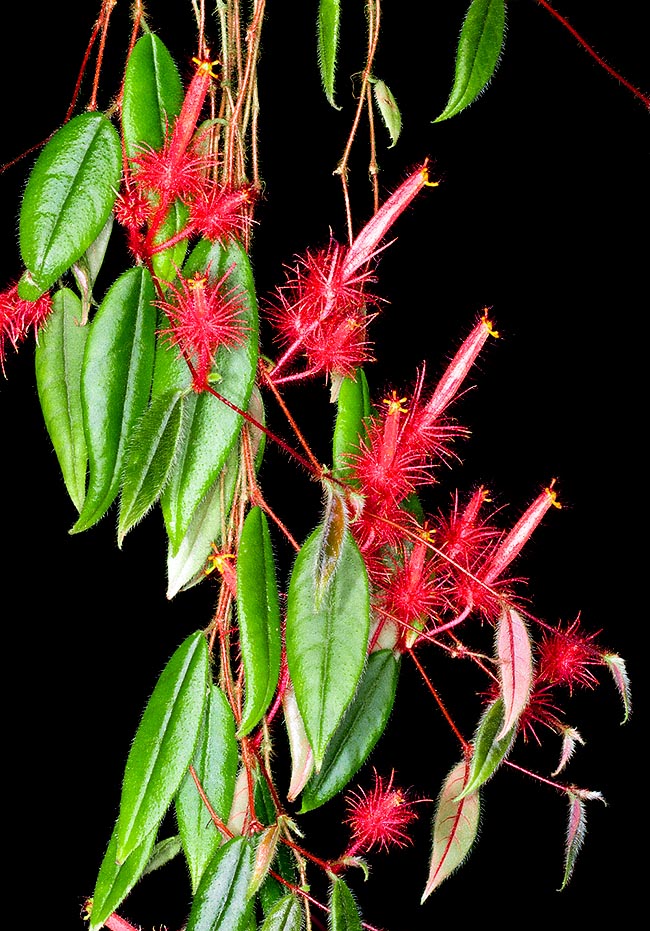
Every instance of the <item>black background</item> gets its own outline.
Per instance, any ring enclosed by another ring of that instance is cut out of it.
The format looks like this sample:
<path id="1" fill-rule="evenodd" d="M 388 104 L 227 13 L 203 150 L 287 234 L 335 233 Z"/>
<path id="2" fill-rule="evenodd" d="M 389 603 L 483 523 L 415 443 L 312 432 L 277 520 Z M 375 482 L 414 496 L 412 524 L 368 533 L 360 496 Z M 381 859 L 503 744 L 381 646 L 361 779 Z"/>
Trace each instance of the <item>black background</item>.
<path id="1" fill-rule="evenodd" d="M 647 695 L 646 440 L 650 120 L 645 106 L 602 70 L 534 0 L 511 1 L 505 54 L 493 83 L 468 112 L 434 126 L 450 89 L 455 41 L 467 3 L 384 2 L 383 35 L 374 71 L 390 85 L 403 111 L 404 134 L 391 150 L 379 126 L 380 185 L 383 197 L 428 156 L 441 187 L 424 192 L 395 227 L 399 238 L 380 261 L 380 288 L 390 303 L 374 328 L 378 361 L 368 372 L 374 392 L 408 388 L 424 360 L 433 380 L 486 304 L 502 337 L 489 346 L 456 413 L 473 432 L 432 503 L 444 507 L 452 490 L 485 482 L 513 520 L 542 487 L 556 476 L 563 510 L 551 513 L 521 558 L 536 614 L 552 623 L 582 614 L 585 630 L 602 631 L 598 642 L 627 659 L 635 712 L 623 728 L 621 703 L 607 674 L 597 690 L 575 697 L 567 716 L 586 738 L 566 777 L 605 795 L 607 808 L 594 801 L 588 808 L 589 830 L 569 888 L 560 895 L 566 804 L 561 796 L 506 769 L 485 788 L 480 839 L 467 863 L 420 907 L 429 850 L 429 810 L 424 808 L 411 850 L 373 857 L 370 881 L 350 876 L 367 922 L 399 931 L 431 927 L 443 918 L 471 922 L 490 916 L 509 927 L 546 921 L 567 929 L 592 913 L 604 924 L 632 918 L 643 895 L 639 842 L 646 828 L 643 802 Z M 0 389 L 5 739 L 6 801 L 12 866 L 30 889 L 16 904 L 38 927 L 81 929 L 80 904 L 90 893 L 116 815 L 121 774 L 132 734 L 161 667 L 186 634 L 207 623 L 217 590 L 208 582 L 168 603 L 165 597 L 165 546 L 157 511 L 116 547 L 114 512 L 81 537 L 67 534 L 74 519 L 38 409 L 31 343 L 9 355 Z M 337 112 L 324 101 L 315 64 L 315 2 L 269 4 L 260 67 L 261 169 L 266 188 L 252 255 L 261 295 L 280 283 L 282 262 L 345 231 L 340 182 L 333 176 L 355 107 L 349 75 L 362 69 L 362 5 L 344 4 Z M 94 5 L 75 2 L 44 9 L 2 32 L 3 113 L 0 162 L 5 163 L 40 141 L 63 121 L 95 15 Z M 419 795 L 434 796 L 458 751 L 413 669 L 405 668 L 391 725 L 371 762 Z M 560 9 L 612 66 L 650 94 L 647 60 L 648 6 L 635 0 L 599 5 L 563 0 Z M 121 911 L 144 928 L 182 927 L 190 897 L 182 865 L 175 863 L 140 885 Z M 318 519 L 319 491 L 271 449 L 261 474 L 270 500 L 300 538 Z M 3 286 L 21 274 L 15 230 L 19 199 L 33 154 L 0 176 Z M 151 23 L 189 77 L 194 47 L 190 4 L 150 3 Z M 469 734 L 477 715 L 476 684 L 454 665 L 427 656 L 452 712 Z M 331 417 L 325 389 L 286 394 L 317 454 L 327 460 Z M 314 852 L 334 857 L 344 842 L 340 806 L 301 819 Z M 106 108 L 117 88 L 128 29 L 128 4 L 118 4 L 107 49 L 106 83 L 98 104 Z M 358 224 L 371 213 L 363 130 L 349 177 Z M 551 739 L 545 774 L 553 768 L 557 746 Z M 278 557 L 286 577 L 289 555 L 278 543 Z"/>

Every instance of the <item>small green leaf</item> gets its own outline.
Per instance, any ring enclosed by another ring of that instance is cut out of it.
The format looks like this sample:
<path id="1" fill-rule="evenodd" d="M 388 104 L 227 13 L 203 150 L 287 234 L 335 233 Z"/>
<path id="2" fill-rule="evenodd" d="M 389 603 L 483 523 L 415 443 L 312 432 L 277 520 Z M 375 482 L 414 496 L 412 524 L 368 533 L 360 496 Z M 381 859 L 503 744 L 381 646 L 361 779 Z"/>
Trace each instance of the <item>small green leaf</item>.
<path id="1" fill-rule="evenodd" d="M 322 83 L 328 102 L 337 109 L 334 99 L 334 88 L 339 38 L 340 16 L 340 0 L 319 0 L 317 35 L 318 39 L 318 59 Z"/>
<path id="2" fill-rule="evenodd" d="M 630 716 L 632 710 L 631 693 L 631 686 L 624 659 L 617 654 L 607 653 L 601 657 L 610 670 L 622 700 L 624 709 L 624 716 L 621 723 L 626 723 Z"/>
<path id="3" fill-rule="evenodd" d="M 402 126 L 402 120 L 401 113 L 394 96 L 389 88 L 384 81 L 373 77 L 371 83 L 374 101 L 380 113 L 391 139 L 390 149 L 395 145 L 400 135 Z"/>
<path id="4" fill-rule="evenodd" d="M 160 823 L 180 785 L 193 756 L 204 708 L 209 674 L 209 659 L 206 639 L 202 631 L 189 636 L 174 653 L 162 673 L 147 705 L 130 750 L 125 769 L 117 829 L 117 862 L 122 863 Z"/>
<path id="5" fill-rule="evenodd" d="M 240 646 L 245 675 L 245 701 L 238 732 L 239 738 L 248 734 L 262 718 L 274 694 L 279 677 L 281 653 L 280 608 L 272 544 L 266 516 L 260 507 L 253 507 L 246 517 L 240 539 L 237 555 L 237 611 Z"/>
<path id="6" fill-rule="evenodd" d="M 159 869 L 164 866 L 176 857 L 182 850 L 182 843 L 179 835 L 174 835 L 156 843 L 153 849 L 142 875 L 146 875 Z"/>
<path id="7" fill-rule="evenodd" d="M 292 572 L 287 601 L 286 640 L 287 661 L 299 708 L 314 755 L 316 769 L 320 768 L 327 746 L 356 690 L 365 662 L 369 629 L 369 592 L 365 565 L 354 540 L 347 529 L 344 534 L 335 571 L 319 604 L 317 596 L 317 574 L 325 529 L 322 524 L 311 535 L 299 553 Z"/>
<path id="8" fill-rule="evenodd" d="M 110 288 L 90 326 L 82 372 L 82 397 L 86 439 L 89 457 L 89 483 L 82 511 L 70 532 L 75 533 L 88 529 L 103 517 L 117 495 L 135 426 L 148 406 L 153 369 L 156 316 L 152 303 L 155 293 L 150 273 L 143 267 L 135 267 L 123 273 Z"/>
<path id="9" fill-rule="evenodd" d="M 177 272 L 184 260 L 187 252 L 187 238 L 183 238 L 171 246 L 154 254 L 152 258 L 152 262 L 154 273 L 160 280 L 172 282 L 177 276 Z M 159 229 L 154 238 L 154 245 L 158 246 L 171 239 L 179 233 L 186 227 L 189 216 L 189 208 L 179 200 L 175 200 L 171 205 Z"/>
<path id="10" fill-rule="evenodd" d="M 340 877 L 334 877 L 330 889 L 330 931 L 362 931 L 361 918 L 351 891 L 345 881 Z"/>
<path id="11" fill-rule="evenodd" d="M 363 370 L 358 368 L 355 378 L 344 378 L 340 387 L 337 402 L 337 413 L 333 438 L 333 474 L 335 478 L 349 481 L 351 472 L 350 457 L 358 452 L 360 441 L 365 438 L 365 430 L 364 421 L 371 413 L 368 382 Z"/>
<path id="12" fill-rule="evenodd" d="M 315 593 L 315 606 L 319 608 L 339 565 L 342 553 L 346 530 L 348 526 L 347 505 L 345 498 L 338 487 L 334 486 L 331 482 L 325 480 L 324 485 L 327 498 L 322 526 L 323 530 L 320 540 L 320 545 L 316 562 Z"/>
<path id="13" fill-rule="evenodd" d="M 297 896 L 293 894 L 289 893 L 278 900 L 266 916 L 260 928 L 260 931 L 302 931 L 302 906 Z"/>
<path id="14" fill-rule="evenodd" d="M 81 398 L 81 374 L 88 327 L 79 325 L 82 311 L 81 302 L 70 289 L 61 289 L 53 296 L 53 310 L 39 337 L 35 355 L 37 389 L 46 427 L 54 448 L 68 493 L 77 510 L 81 510 L 85 495 L 86 476 L 88 456 L 84 431 Z"/>
<path id="15" fill-rule="evenodd" d="M 27 270 L 19 290 L 22 297 L 30 299 L 50 288 L 62 274 L 78 260 L 100 234 L 112 210 L 119 184 L 122 165 L 121 143 L 118 133 L 105 115 L 96 111 L 78 115 L 62 126 L 45 145 L 30 175 L 22 201 L 19 226 L 21 256 Z"/>
<path id="16" fill-rule="evenodd" d="M 253 870 L 253 849 L 245 837 L 234 837 L 219 848 L 208 865 L 195 895 L 185 931 L 244 931 L 248 926 L 254 901 L 248 899 L 247 893 Z"/>
<path id="17" fill-rule="evenodd" d="M 469 106 L 483 91 L 494 74 L 501 56 L 505 37 L 505 0 L 472 0 L 464 21 L 460 36 L 457 50 L 454 83 L 448 100 L 442 112 L 433 122 L 440 122 L 456 115 Z"/>
<path id="18" fill-rule="evenodd" d="M 456 798 L 456 802 L 468 796 L 488 780 L 504 759 L 513 744 L 517 729 L 516 725 L 502 737 L 497 738 L 503 727 L 504 717 L 504 706 L 503 699 L 499 698 L 489 706 L 481 718 L 473 742 L 473 752 L 469 777 L 465 786 Z"/>
<path id="19" fill-rule="evenodd" d="M 117 861 L 117 825 L 111 837 L 98 874 L 93 895 L 89 931 L 98 931 L 104 924 L 106 920 L 121 904 L 138 881 L 145 873 L 153 849 L 157 831 L 157 826 L 130 854 L 120 865 Z"/>
<path id="20" fill-rule="evenodd" d="M 226 823 L 232 803 L 238 764 L 238 749 L 235 737 L 235 721 L 229 704 L 223 693 L 216 685 L 212 685 L 209 692 L 204 718 L 192 763 L 198 779 L 209 800 L 213 810 Z M 205 868 L 223 839 L 213 822 L 191 774 L 187 773 L 182 781 L 176 800 L 176 815 L 189 870 L 192 889 L 195 893 Z"/>
<path id="21" fill-rule="evenodd" d="M 133 158 L 144 146 L 158 151 L 163 145 L 167 131 L 180 111 L 183 98 L 182 82 L 177 68 L 167 48 L 155 34 L 147 33 L 140 38 L 131 52 L 125 71 L 122 110 L 122 126 L 128 158 Z"/>
<path id="22" fill-rule="evenodd" d="M 302 798 L 301 813 L 313 810 L 323 804 L 339 792 L 358 771 L 370 754 L 385 729 L 394 701 L 400 665 L 400 661 L 391 650 L 381 650 L 370 655 L 357 690 L 327 748 L 320 771 L 311 778 L 305 788 Z"/>
<path id="23" fill-rule="evenodd" d="M 169 475 L 179 441 L 182 417 L 181 393 L 177 391 L 167 395 L 159 395 L 135 426 L 129 445 L 128 455 L 123 474 L 118 524 L 118 543 L 120 547 L 127 532 L 141 520 L 158 499 Z"/>

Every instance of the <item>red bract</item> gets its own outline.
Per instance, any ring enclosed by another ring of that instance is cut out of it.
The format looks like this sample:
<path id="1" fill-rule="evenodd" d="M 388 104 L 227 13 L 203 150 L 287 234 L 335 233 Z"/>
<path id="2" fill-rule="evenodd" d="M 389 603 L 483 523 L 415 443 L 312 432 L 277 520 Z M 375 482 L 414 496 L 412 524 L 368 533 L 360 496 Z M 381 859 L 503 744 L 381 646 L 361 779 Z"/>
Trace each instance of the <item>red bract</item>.
<path id="1" fill-rule="evenodd" d="M 5 374 L 4 362 L 8 343 L 16 348 L 19 342 L 26 337 L 30 330 L 36 335 L 52 311 L 52 300 L 49 292 L 45 292 L 35 301 L 28 301 L 19 297 L 16 283 L 0 294 L 0 367 Z"/>
<path id="2" fill-rule="evenodd" d="M 211 283 L 206 275 L 197 275 L 190 279 L 179 278 L 179 285 L 170 284 L 171 299 L 157 301 L 156 305 L 166 312 L 171 325 L 164 333 L 170 334 L 172 343 L 179 347 L 183 355 L 193 368 L 193 384 L 196 391 L 204 390 L 217 353 L 220 347 L 231 347 L 242 344 L 246 333 L 242 318 L 243 309 L 239 292 L 236 288 L 226 289 L 226 285 L 231 269 L 218 280 Z"/>
<path id="3" fill-rule="evenodd" d="M 414 810 L 414 804 L 402 790 L 393 788 L 393 772 L 386 784 L 375 771 L 373 788 L 368 794 L 362 789 L 349 793 L 346 798 L 348 815 L 345 820 L 351 829 L 353 840 L 345 855 L 350 857 L 361 852 L 367 852 L 376 847 L 386 850 L 391 846 L 403 847 L 412 842 L 405 829 L 417 816 Z"/>
<path id="4" fill-rule="evenodd" d="M 573 686 L 580 686 L 592 688 L 597 684 L 597 680 L 589 667 L 603 664 L 602 652 L 593 642 L 598 633 L 586 635 L 579 630 L 580 620 L 579 616 L 563 630 L 560 625 L 556 630 L 544 633 L 539 649 L 539 668 L 538 679 L 554 685 L 563 685 L 568 687 L 571 693 Z"/>

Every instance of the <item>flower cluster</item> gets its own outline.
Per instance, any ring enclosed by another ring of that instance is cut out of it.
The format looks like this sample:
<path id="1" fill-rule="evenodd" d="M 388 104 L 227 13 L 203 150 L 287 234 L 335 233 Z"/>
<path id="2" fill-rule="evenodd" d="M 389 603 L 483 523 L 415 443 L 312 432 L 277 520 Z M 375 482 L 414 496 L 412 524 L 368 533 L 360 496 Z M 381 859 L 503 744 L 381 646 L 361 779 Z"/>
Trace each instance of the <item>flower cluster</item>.
<path id="1" fill-rule="evenodd" d="M 36 301 L 29 301 L 21 298 L 18 293 L 18 287 L 15 283 L 0 294 L 0 367 L 5 374 L 5 363 L 7 348 L 10 344 L 15 349 L 22 340 L 31 332 L 36 336 L 39 330 L 45 323 L 52 310 L 52 300 L 49 293 L 45 292 Z"/>

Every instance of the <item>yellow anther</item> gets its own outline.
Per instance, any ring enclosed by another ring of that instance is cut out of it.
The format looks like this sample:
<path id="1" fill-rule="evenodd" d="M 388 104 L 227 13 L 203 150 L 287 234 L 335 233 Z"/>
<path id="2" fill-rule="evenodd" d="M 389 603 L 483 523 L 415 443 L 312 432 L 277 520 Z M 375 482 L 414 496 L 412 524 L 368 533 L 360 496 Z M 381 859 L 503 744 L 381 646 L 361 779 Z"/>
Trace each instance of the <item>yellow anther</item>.
<path id="1" fill-rule="evenodd" d="M 423 527 L 419 534 L 419 538 L 424 542 L 429 543 L 433 543 L 436 532 L 436 528 L 429 528 Z"/>
<path id="2" fill-rule="evenodd" d="M 215 570 L 223 574 L 227 565 L 227 559 L 235 559 L 235 555 L 230 553 L 218 553 L 214 544 L 212 545 L 214 552 L 208 556 L 207 561 L 210 565 L 204 569 L 204 574 L 209 575 Z"/>
<path id="3" fill-rule="evenodd" d="M 201 278 L 198 274 L 193 278 L 189 279 L 187 282 L 188 287 L 192 289 L 203 288 L 207 281 L 207 276 L 201 276 Z"/>
<path id="4" fill-rule="evenodd" d="M 439 181 L 429 181 L 429 175 L 427 166 L 426 165 L 421 169 L 421 174 L 424 186 L 435 187 L 439 186 Z"/>
<path id="5" fill-rule="evenodd" d="M 408 413 L 408 408 L 404 406 L 406 404 L 407 398 L 406 397 L 398 398 L 395 390 L 393 390 L 391 397 L 383 399 L 383 403 L 388 406 L 388 414 L 391 415 L 398 413 Z"/>
<path id="6" fill-rule="evenodd" d="M 487 329 L 489 334 L 495 338 L 499 338 L 499 332 L 494 329 L 490 320 L 488 317 L 488 308 L 484 308 L 484 312 L 482 318 L 483 323 Z"/>
<path id="7" fill-rule="evenodd" d="M 554 484 L 555 486 L 556 479 L 553 479 L 545 490 L 546 493 L 549 497 L 552 505 L 558 509 L 562 509 L 562 505 L 557 499 L 557 493 L 553 489 Z"/>
<path id="8" fill-rule="evenodd" d="M 202 60 L 193 56 L 192 60 L 198 67 L 198 71 L 203 74 L 208 74 L 215 79 L 218 76 L 212 70 L 214 66 L 220 64 L 219 58 L 213 61 L 207 60 Z"/>

